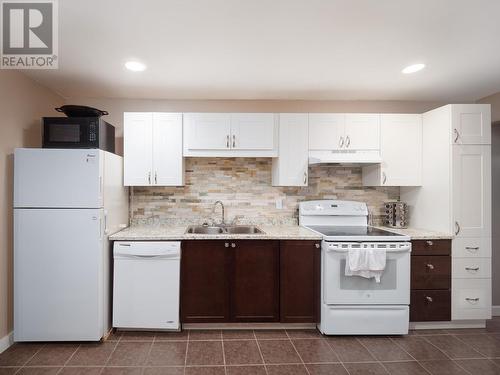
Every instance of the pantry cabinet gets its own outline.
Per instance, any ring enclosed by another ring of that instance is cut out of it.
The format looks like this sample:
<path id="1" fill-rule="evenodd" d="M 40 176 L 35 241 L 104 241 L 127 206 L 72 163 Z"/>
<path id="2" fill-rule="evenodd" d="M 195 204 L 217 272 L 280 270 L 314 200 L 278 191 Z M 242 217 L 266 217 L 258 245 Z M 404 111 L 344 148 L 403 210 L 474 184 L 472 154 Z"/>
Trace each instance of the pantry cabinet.
<path id="1" fill-rule="evenodd" d="M 125 112 L 124 117 L 124 186 L 180 186 L 184 184 L 184 161 L 182 151 L 182 113 L 175 113 Z"/>
<path id="2" fill-rule="evenodd" d="M 277 158 L 273 158 L 272 167 L 272 186 L 308 186 L 308 114 L 283 113 L 279 115 L 279 152 Z"/>
<path id="3" fill-rule="evenodd" d="M 277 156 L 277 116 L 272 113 L 185 113 L 184 118 L 184 139 L 183 144 L 184 156 L 213 157 L 272 157 Z"/>
<path id="4" fill-rule="evenodd" d="M 363 185 L 368 186 L 418 186 L 422 185 L 422 116 L 418 114 L 381 114 L 380 139 L 380 151 L 382 160 L 380 164 L 374 164 L 363 167 L 362 172 Z"/>
<path id="5" fill-rule="evenodd" d="M 487 145 L 491 144 L 491 119 L 490 104 L 455 104 L 449 106 L 451 114 L 452 129 L 451 130 L 452 143 L 459 145 Z"/>

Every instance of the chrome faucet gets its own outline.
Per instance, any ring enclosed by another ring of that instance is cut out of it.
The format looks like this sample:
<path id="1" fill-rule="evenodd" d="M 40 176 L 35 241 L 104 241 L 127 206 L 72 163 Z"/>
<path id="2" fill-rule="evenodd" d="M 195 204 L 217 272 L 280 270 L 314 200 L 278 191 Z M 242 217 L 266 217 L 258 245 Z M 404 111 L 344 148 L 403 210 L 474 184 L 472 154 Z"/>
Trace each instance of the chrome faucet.
<path id="1" fill-rule="evenodd" d="M 219 200 L 215 202 L 213 206 L 212 213 L 215 213 L 215 211 L 217 204 L 220 204 L 222 209 L 221 225 L 225 225 L 225 212 L 224 203 L 223 205 L 222 201 Z"/>

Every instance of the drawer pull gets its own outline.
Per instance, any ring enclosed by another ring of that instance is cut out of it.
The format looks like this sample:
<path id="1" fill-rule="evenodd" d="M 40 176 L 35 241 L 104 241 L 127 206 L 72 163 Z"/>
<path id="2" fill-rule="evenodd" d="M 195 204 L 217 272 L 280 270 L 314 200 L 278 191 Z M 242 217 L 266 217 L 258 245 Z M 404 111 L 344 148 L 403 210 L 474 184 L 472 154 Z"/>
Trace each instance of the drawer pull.
<path id="1" fill-rule="evenodd" d="M 430 264 L 426 264 L 426 267 L 430 270 L 434 270 L 435 269 L 434 265 L 429 263 Z"/>
<path id="2" fill-rule="evenodd" d="M 472 304 L 476 304 L 479 300 L 479 298 L 465 298 L 466 301 Z"/>
<path id="3" fill-rule="evenodd" d="M 429 246 L 433 246 L 433 241 L 428 240 L 427 242 L 426 240 L 426 244 Z"/>
<path id="4" fill-rule="evenodd" d="M 424 297 L 426 298 L 426 301 L 432 303 L 433 302 L 433 298 L 429 296 Z"/>
<path id="5" fill-rule="evenodd" d="M 479 267 L 465 267 L 465 270 L 470 271 L 478 271 L 479 269 Z"/>
<path id="6" fill-rule="evenodd" d="M 315 246 L 315 248 L 320 248 L 320 244 L 318 243 L 316 243 Z"/>
<path id="7" fill-rule="evenodd" d="M 478 251 L 479 249 L 479 247 L 472 247 L 468 246 L 464 248 L 470 252 L 473 252 L 474 253 Z"/>

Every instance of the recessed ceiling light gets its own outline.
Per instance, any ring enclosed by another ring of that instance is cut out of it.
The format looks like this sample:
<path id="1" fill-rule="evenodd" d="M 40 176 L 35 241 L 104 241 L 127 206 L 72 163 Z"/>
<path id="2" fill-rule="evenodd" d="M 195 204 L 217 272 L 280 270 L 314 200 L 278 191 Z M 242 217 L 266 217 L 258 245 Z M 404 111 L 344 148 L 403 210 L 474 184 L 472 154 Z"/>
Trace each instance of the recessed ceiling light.
<path id="1" fill-rule="evenodd" d="M 126 69 L 136 72 L 144 71 L 146 69 L 146 65 L 140 62 L 136 61 L 127 61 L 125 64 Z"/>
<path id="2" fill-rule="evenodd" d="M 410 65 L 409 65 L 402 70 L 402 73 L 407 74 L 409 74 L 417 72 L 425 68 L 425 64 L 421 63 L 416 64 Z"/>

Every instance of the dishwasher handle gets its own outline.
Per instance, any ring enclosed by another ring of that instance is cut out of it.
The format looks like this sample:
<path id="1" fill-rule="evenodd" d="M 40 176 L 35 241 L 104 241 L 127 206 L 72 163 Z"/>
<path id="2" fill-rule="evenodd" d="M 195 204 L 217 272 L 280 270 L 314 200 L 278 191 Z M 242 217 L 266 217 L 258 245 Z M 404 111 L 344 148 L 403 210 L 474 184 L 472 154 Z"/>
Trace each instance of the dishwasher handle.
<path id="1" fill-rule="evenodd" d="M 152 260 L 169 259 L 173 260 L 178 259 L 180 259 L 180 255 L 176 253 L 169 253 L 165 254 L 148 255 L 134 254 L 115 254 L 115 259 L 127 259 L 146 260 Z"/>

